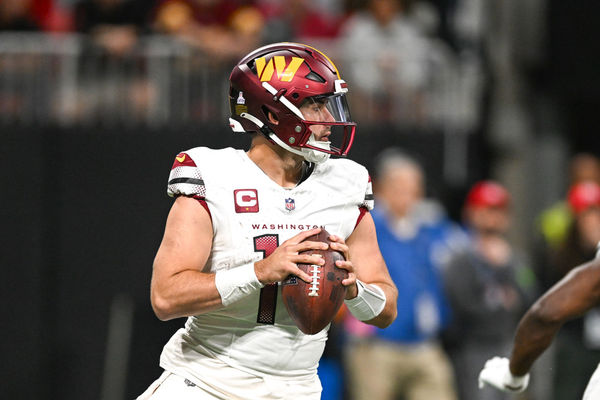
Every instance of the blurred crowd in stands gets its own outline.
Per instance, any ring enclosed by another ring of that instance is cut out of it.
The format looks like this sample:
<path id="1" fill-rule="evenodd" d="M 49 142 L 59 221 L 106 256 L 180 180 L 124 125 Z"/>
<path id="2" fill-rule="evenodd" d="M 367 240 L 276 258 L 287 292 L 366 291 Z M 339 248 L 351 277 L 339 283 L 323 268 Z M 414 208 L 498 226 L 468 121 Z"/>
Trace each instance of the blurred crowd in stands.
<path id="1" fill-rule="evenodd" d="M 48 36 L 42 43 L 43 54 L 59 48 L 54 56 L 62 63 L 52 71 L 40 70 L 52 62 L 37 66 L 39 75 L 54 74 L 57 78 L 55 85 L 41 92 L 53 92 L 61 95 L 51 107 L 37 106 L 42 109 L 54 108 L 63 122 L 91 119 L 109 121 L 123 112 L 122 122 L 132 123 L 132 116 L 144 121 L 195 119 L 205 120 L 224 115 L 221 81 L 239 58 L 259 45 L 279 41 L 297 41 L 310 44 L 324 51 L 336 61 L 345 79 L 352 84 L 353 101 L 361 106 L 352 108 L 357 121 L 383 121 L 405 126 L 428 129 L 446 125 L 455 130 L 473 130 L 477 125 L 483 87 L 482 32 L 467 31 L 449 21 L 473 11 L 469 1 L 414 0 L 44 0 L 3 0 L 0 4 L 0 32 L 40 32 Z M 3 35 L 2 40 L 7 46 L 0 46 L 0 60 L 5 67 L 0 82 L 0 100 L 14 106 L 0 114 L 5 121 L 28 122 L 19 112 L 18 104 L 41 100 L 36 94 L 21 89 L 21 94 L 38 100 L 11 98 L 17 96 L 15 87 L 27 87 L 25 83 L 14 83 L 31 80 L 17 62 L 16 72 L 10 70 L 5 58 L 28 58 L 27 63 L 40 54 L 23 54 L 24 47 L 10 48 L 9 42 L 24 43 L 23 35 Z M 80 38 L 74 46 L 65 50 L 63 39 L 66 33 Z M 75 71 L 66 61 L 65 55 L 77 56 Z M 167 46 L 164 41 L 147 39 L 158 36 L 173 39 Z M 184 108 L 186 115 L 176 114 Z M 111 104 L 120 106 L 111 111 Z"/>
<path id="2" fill-rule="evenodd" d="M 417 31 L 408 34 L 440 35 L 450 40 L 449 30 L 440 21 L 441 16 L 446 15 L 451 2 L 431 0 L 390 0 L 386 1 L 352 0 L 157 0 L 150 1 L 135 0 L 4 0 L 0 8 L 0 30 L 7 31 L 83 32 L 89 33 L 126 27 L 138 35 L 152 31 L 173 34 L 190 41 L 211 53 L 225 56 L 229 54 L 237 58 L 256 46 L 260 41 L 307 40 L 339 37 L 350 24 L 357 24 L 356 19 L 364 20 L 366 16 L 358 17 L 357 13 L 370 9 L 371 19 L 378 21 L 381 29 Z M 401 15 L 405 17 L 401 28 L 393 27 Z"/>

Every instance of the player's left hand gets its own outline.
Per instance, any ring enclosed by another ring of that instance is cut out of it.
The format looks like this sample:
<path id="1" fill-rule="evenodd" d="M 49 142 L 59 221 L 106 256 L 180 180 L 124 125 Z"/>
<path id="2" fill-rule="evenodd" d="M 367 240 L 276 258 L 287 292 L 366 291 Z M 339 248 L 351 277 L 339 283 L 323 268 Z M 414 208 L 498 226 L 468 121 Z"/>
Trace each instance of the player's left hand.
<path id="1" fill-rule="evenodd" d="M 494 357 L 486 362 L 486 363 L 479 375 L 479 389 L 483 388 L 486 384 L 504 392 L 515 393 L 519 393 L 523 391 L 527 388 L 530 374 L 529 373 L 523 376 L 515 376 L 509 371 L 509 358 Z"/>
<path id="2" fill-rule="evenodd" d="M 341 260 L 336 261 L 336 266 L 340 268 L 344 269 L 348 271 L 348 277 L 341 282 L 343 286 L 348 287 L 345 299 L 350 299 L 356 297 L 358 293 L 358 289 L 356 285 L 356 275 L 351 261 L 349 255 L 349 249 L 344 239 L 336 235 L 330 235 L 329 239 L 334 243 L 330 244 L 331 249 L 338 251 L 344 254 L 345 261 Z"/>

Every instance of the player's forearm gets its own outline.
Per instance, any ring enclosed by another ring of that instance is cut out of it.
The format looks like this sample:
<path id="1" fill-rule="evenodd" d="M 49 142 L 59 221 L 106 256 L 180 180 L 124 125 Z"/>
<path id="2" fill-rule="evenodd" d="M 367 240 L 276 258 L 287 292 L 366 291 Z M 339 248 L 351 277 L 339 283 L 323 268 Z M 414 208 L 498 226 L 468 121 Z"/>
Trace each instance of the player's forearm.
<path id="1" fill-rule="evenodd" d="M 397 311 L 395 303 L 392 305 L 387 305 L 381 313 L 376 317 L 368 321 L 363 321 L 366 323 L 377 327 L 383 329 L 387 327 L 393 323 L 397 316 Z"/>
<path id="2" fill-rule="evenodd" d="M 511 359 L 510 368 L 514 374 L 524 374 L 529 370 L 532 364 L 549 345 L 557 332 L 564 323 L 588 310 L 600 301 L 600 275 L 597 269 L 599 265 L 595 263 L 590 263 L 575 268 L 548 291 L 533 305 L 525 315 L 519 325 L 515 339 L 515 345 Z"/>
<path id="3" fill-rule="evenodd" d="M 528 373 L 535 361 L 550 345 L 555 335 L 562 325 L 561 321 L 544 318 L 535 307 L 528 311 L 519 324 L 515 337 L 513 350 L 511 355 L 509 367 L 512 374 L 516 376 L 522 376 Z"/>
<path id="4" fill-rule="evenodd" d="M 158 318 L 162 320 L 167 320 L 201 314 L 218 308 L 222 306 L 220 295 L 216 288 L 214 274 L 203 273 L 195 270 L 184 270 L 168 278 L 162 279 L 159 281 L 153 280 L 151 292 L 151 301 L 153 309 Z"/>

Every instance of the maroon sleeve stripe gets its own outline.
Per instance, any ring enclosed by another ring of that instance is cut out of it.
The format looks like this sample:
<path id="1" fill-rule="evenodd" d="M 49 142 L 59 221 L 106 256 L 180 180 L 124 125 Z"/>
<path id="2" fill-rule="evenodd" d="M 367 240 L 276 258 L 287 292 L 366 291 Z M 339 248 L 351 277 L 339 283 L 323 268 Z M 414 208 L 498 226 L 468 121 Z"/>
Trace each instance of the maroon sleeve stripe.
<path id="1" fill-rule="evenodd" d="M 208 212 L 209 216 L 211 219 L 212 221 L 212 216 L 208 206 L 203 196 L 196 195 L 192 197 L 197 200 L 205 209 Z"/>
<path id="2" fill-rule="evenodd" d="M 368 207 L 360 206 L 359 209 L 359 215 L 356 222 L 355 227 L 356 228 L 366 213 L 370 211 L 366 208 Z"/>

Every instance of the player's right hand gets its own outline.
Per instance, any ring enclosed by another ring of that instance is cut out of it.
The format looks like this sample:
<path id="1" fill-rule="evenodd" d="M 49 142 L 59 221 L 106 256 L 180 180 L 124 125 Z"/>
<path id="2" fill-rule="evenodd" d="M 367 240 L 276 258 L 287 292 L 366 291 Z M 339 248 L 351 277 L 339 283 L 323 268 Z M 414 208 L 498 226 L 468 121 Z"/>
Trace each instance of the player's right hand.
<path id="1" fill-rule="evenodd" d="M 519 393 L 523 391 L 527 388 L 529 380 L 529 373 L 523 376 L 515 376 L 510 372 L 509 365 L 509 358 L 494 357 L 486 362 L 486 363 L 479 375 L 479 389 L 483 388 L 487 384 L 495 388 L 504 392 L 515 393 Z"/>
<path id="2" fill-rule="evenodd" d="M 307 250 L 325 250 L 329 247 L 325 242 L 303 241 L 307 237 L 314 235 L 320 232 L 321 228 L 315 228 L 310 230 L 304 231 L 287 240 L 280 245 L 267 257 L 255 263 L 255 272 L 258 279 L 262 284 L 267 284 L 282 281 L 292 274 L 297 276 L 304 281 L 308 283 L 312 283 L 312 277 L 300 269 L 297 264 L 308 264 L 323 265 L 324 261 L 319 255 L 303 254 L 298 253 Z"/>

